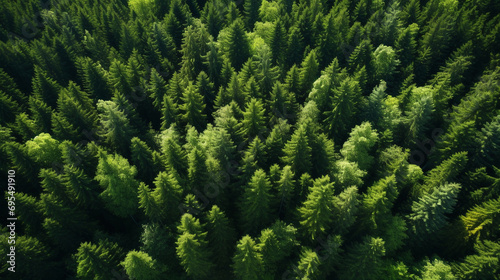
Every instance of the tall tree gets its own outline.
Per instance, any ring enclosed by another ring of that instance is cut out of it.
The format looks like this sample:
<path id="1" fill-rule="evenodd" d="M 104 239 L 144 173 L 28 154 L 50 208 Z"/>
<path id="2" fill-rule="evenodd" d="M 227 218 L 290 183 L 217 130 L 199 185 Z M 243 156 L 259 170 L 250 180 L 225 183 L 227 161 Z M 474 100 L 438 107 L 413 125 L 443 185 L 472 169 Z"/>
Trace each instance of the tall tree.
<path id="1" fill-rule="evenodd" d="M 254 240 L 248 235 L 241 238 L 238 242 L 236 248 L 236 252 L 233 258 L 233 263 L 234 273 L 238 279 L 245 280 L 254 280 L 261 279 L 264 273 L 263 268 L 263 264 L 262 255 L 259 251 L 258 247 Z"/>
<path id="2" fill-rule="evenodd" d="M 330 180 L 329 176 L 326 175 L 315 180 L 313 186 L 310 191 L 306 201 L 303 204 L 298 210 L 300 214 L 300 223 L 303 228 L 303 231 L 307 237 L 313 240 L 325 234 L 330 229 L 332 220 L 332 202 L 331 197 L 334 192 L 334 187 Z"/>
<path id="3" fill-rule="evenodd" d="M 284 147 L 283 152 L 285 155 L 282 159 L 283 163 L 287 165 L 291 166 L 292 170 L 296 176 L 300 176 L 304 173 L 310 172 L 312 166 L 311 159 L 311 148 L 309 145 L 309 139 L 306 133 L 306 129 L 304 126 L 300 126 L 294 133 L 291 138 Z"/>
<path id="4" fill-rule="evenodd" d="M 263 169 L 258 169 L 254 174 L 244 191 L 241 210 L 243 225 L 246 232 L 255 232 L 259 229 L 267 225 L 272 221 L 271 196 L 270 192 L 271 190 L 271 184 Z"/>
<path id="5" fill-rule="evenodd" d="M 99 164 L 98 164 L 95 178 L 104 190 L 99 196 L 103 201 L 106 208 L 112 213 L 118 216 L 123 217 L 130 215 L 136 212 L 138 204 L 137 193 L 139 184 L 135 177 L 137 171 L 136 167 L 129 164 L 128 160 L 117 154 L 108 154 L 101 150 L 99 153 Z"/>

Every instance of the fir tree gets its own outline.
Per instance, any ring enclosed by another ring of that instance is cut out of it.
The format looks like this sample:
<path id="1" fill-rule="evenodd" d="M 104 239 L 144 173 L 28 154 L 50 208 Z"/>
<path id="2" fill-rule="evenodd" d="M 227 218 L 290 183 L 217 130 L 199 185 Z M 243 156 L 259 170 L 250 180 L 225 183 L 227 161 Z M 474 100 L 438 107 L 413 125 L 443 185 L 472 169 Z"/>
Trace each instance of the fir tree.
<path id="1" fill-rule="evenodd" d="M 103 189 L 103 192 L 99 195 L 105 204 L 105 206 L 109 211 L 118 216 L 123 217 L 131 215 L 136 211 L 138 203 L 137 196 L 138 183 L 135 178 L 137 171 L 137 169 L 129 164 L 128 160 L 117 154 L 108 154 L 105 152 L 101 151 L 99 157 L 99 164 L 98 164 L 95 178 Z"/>
<path id="2" fill-rule="evenodd" d="M 311 149 L 309 145 L 309 140 L 306 134 L 306 129 L 304 126 L 300 126 L 294 133 L 291 138 L 284 147 L 283 152 L 285 155 L 282 159 L 283 163 L 290 166 L 295 175 L 298 176 L 302 175 L 303 173 L 310 172 L 312 164 L 311 161 Z"/>
<path id="3" fill-rule="evenodd" d="M 303 204 L 298 210 L 300 214 L 300 223 L 303 228 L 304 233 L 311 239 L 314 240 L 318 237 L 323 235 L 330 229 L 332 220 L 332 204 L 331 197 L 334 191 L 333 183 L 330 183 L 330 179 L 327 175 L 317 179 L 316 179 L 313 186 L 310 191 L 306 201 Z"/>
<path id="4" fill-rule="evenodd" d="M 272 198 L 270 192 L 271 188 L 271 184 L 265 173 L 262 169 L 258 169 L 253 175 L 244 192 L 243 197 L 241 210 L 243 223 L 244 227 L 247 232 L 254 232 L 266 225 L 272 220 L 271 200 Z"/>
<path id="5" fill-rule="evenodd" d="M 195 85 L 190 82 L 184 91 L 182 99 L 183 103 L 180 108 L 184 113 L 182 116 L 183 120 L 187 123 L 194 126 L 198 131 L 202 131 L 206 125 L 206 115 L 204 114 L 205 106 L 202 95 L 198 91 Z"/>
<path id="6" fill-rule="evenodd" d="M 162 273 L 160 265 L 146 253 L 141 251 L 134 251 L 127 252 L 125 259 L 121 264 L 124 268 L 128 276 L 132 279 L 143 279 L 148 280 L 157 279 Z"/>
<path id="7" fill-rule="evenodd" d="M 383 271 L 382 257 L 385 255 L 385 242 L 381 238 L 365 237 L 361 243 L 358 243 L 353 246 L 347 251 L 347 255 L 343 263 L 343 268 L 340 272 L 339 277 L 341 279 L 382 279 Z"/>
<path id="8" fill-rule="evenodd" d="M 262 255 L 259 251 L 257 244 L 255 242 L 250 236 L 246 235 L 241 238 L 238 242 L 236 248 L 236 252 L 233 258 L 233 263 L 234 273 L 238 279 L 245 280 L 255 280 L 260 279 L 263 275 L 263 264 Z"/>

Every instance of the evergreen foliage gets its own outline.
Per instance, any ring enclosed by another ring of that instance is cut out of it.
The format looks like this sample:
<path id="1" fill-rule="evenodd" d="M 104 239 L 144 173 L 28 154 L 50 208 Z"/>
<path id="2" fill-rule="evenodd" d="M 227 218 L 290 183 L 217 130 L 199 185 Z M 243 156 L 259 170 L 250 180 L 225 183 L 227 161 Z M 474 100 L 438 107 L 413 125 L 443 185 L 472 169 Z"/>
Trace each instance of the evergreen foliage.
<path id="1" fill-rule="evenodd" d="M 8 270 L 14 265 L 5 261 L 0 265 L 0 279 L 317 279 L 499 279 L 500 109 L 500 3 L 493 0 L 375 0 L 212 0 L 36 1 L 3 1 L 0 22 L 0 170 L 6 181 L 0 218 L 15 223 L 15 244 L 1 243 L 0 254 L 6 256 L 15 249 L 15 274 Z M 0 237 L 12 241 L 11 227 L 0 226 Z"/>

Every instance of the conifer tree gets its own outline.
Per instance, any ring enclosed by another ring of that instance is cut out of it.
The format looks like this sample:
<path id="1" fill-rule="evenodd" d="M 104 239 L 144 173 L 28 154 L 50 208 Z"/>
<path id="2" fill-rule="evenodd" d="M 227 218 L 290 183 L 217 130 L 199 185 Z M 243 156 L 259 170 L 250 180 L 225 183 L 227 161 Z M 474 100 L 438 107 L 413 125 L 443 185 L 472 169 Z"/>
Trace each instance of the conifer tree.
<path id="1" fill-rule="evenodd" d="M 97 107 L 100 112 L 100 118 L 102 134 L 106 143 L 112 147 L 116 147 L 117 151 L 124 155 L 129 155 L 130 142 L 136 132 L 132 127 L 127 117 L 123 111 L 119 109 L 118 105 L 112 101 L 104 101 L 101 100 L 97 102 Z"/>
<path id="2" fill-rule="evenodd" d="M 265 118 L 265 110 L 261 101 L 257 99 L 253 98 L 247 103 L 245 110 L 243 114 L 244 118 L 242 124 L 241 133 L 250 139 L 256 136 L 259 136 L 263 131 L 264 133 L 266 119 Z"/>
<path id="3" fill-rule="evenodd" d="M 250 56 L 250 47 L 249 42 L 242 23 L 240 19 L 238 19 L 233 22 L 229 28 L 227 52 L 229 58 L 232 66 L 234 67 L 236 71 L 239 71 L 243 65 L 248 59 Z"/>
<path id="4" fill-rule="evenodd" d="M 377 132 L 373 130 L 371 125 L 369 122 L 365 122 L 353 128 L 351 132 L 348 140 L 344 144 L 341 153 L 345 159 L 357 163 L 359 167 L 363 170 L 368 170 L 372 165 L 374 161 L 374 157 L 370 155 L 370 151 L 374 146 L 378 140 L 378 136 Z"/>
<path id="5" fill-rule="evenodd" d="M 316 80 L 319 73 L 319 67 L 317 59 L 316 51 L 312 50 L 305 58 L 301 64 L 300 73 L 300 92 L 297 92 L 298 101 L 302 102 L 304 101 L 315 80 Z"/>
<path id="6" fill-rule="evenodd" d="M 58 83 L 48 76 L 48 73 L 38 66 L 35 66 L 34 72 L 33 83 L 32 81 L 33 87 L 34 95 L 42 100 L 46 103 L 53 108 L 56 106 L 57 98 L 61 87 Z"/>
<path id="7" fill-rule="evenodd" d="M 495 226 L 498 222 L 500 215 L 500 199 L 493 199 L 484 202 L 481 204 L 476 206 L 471 209 L 464 215 L 460 217 L 468 234 L 467 238 L 482 239 L 491 239 L 500 232 Z"/>
<path id="8" fill-rule="evenodd" d="M 182 200 L 183 189 L 179 183 L 173 172 L 168 173 L 163 171 L 159 173 L 154 182 L 155 188 L 152 193 L 152 195 L 154 198 L 155 204 L 160 208 L 159 214 L 162 220 L 170 222 L 177 219 L 180 214 L 178 206 L 179 206 Z"/>
<path id="9" fill-rule="evenodd" d="M 278 270 L 277 265 L 288 258 L 298 244 L 296 240 L 297 230 L 291 225 L 287 225 L 285 222 L 278 220 L 269 228 L 262 230 L 259 239 L 259 247 L 262 254 L 263 263 L 266 271 L 269 272 L 273 271 L 274 272 Z"/>
<path id="10" fill-rule="evenodd" d="M 77 253 L 73 256 L 77 264 L 76 271 L 77 278 L 86 279 L 107 279 L 115 277 L 112 272 L 114 270 L 118 270 L 120 260 L 124 255 L 121 248 L 119 248 L 117 244 L 101 240 L 98 245 L 87 242 L 80 244 Z"/>
<path id="11" fill-rule="evenodd" d="M 291 169 L 291 167 L 287 165 L 287 166 L 283 167 L 279 181 L 277 182 L 278 192 L 277 198 L 279 209 L 278 215 L 280 216 L 283 214 L 288 216 L 293 209 L 292 206 L 293 201 L 292 200 L 295 196 L 296 189 L 295 191 L 295 185 L 294 174 Z"/>
<path id="12" fill-rule="evenodd" d="M 336 139 L 342 139 L 351 128 L 353 123 L 353 116 L 357 113 L 358 105 L 360 101 L 361 90 L 358 82 L 351 78 L 347 78 L 341 82 L 340 86 L 334 89 L 334 93 L 331 99 L 332 107 L 329 111 L 325 112 L 326 117 L 325 121 L 329 129 L 330 136 L 332 136 Z"/>
<path id="13" fill-rule="evenodd" d="M 77 60 L 78 65 L 80 73 L 82 77 L 83 83 L 83 87 L 87 93 L 97 99 L 101 99 L 105 100 L 111 97 L 112 93 L 108 85 L 108 73 L 102 68 L 101 64 L 93 62 L 90 58 L 86 57 L 87 58 L 81 58 Z"/>
<path id="14" fill-rule="evenodd" d="M 211 275 L 211 269 L 213 268 L 213 264 L 210 258 L 211 256 L 208 250 L 208 243 L 206 239 L 207 233 L 203 231 L 199 221 L 190 214 L 184 214 L 181 218 L 181 224 L 177 227 L 180 234 L 177 240 L 177 253 L 182 265 L 187 273 L 189 275 L 196 279 L 204 279 L 209 275 Z"/>
<path id="15" fill-rule="evenodd" d="M 258 169 L 254 174 L 244 191 L 241 210 L 243 225 L 246 232 L 254 232 L 270 223 L 272 219 L 272 215 L 271 202 L 272 198 L 270 193 L 271 189 L 271 184 L 263 169 Z"/>
<path id="16" fill-rule="evenodd" d="M 291 138 L 284 147 L 283 152 L 285 155 L 282 159 L 283 163 L 290 166 L 292 170 L 296 176 L 300 176 L 304 173 L 310 172 L 312 164 L 311 161 L 311 148 L 309 145 L 309 140 L 306 134 L 306 129 L 304 126 L 300 126 L 294 133 Z"/>
<path id="17" fill-rule="evenodd" d="M 332 229 L 335 233 L 342 234 L 346 233 L 349 229 L 355 222 L 359 207 L 360 202 L 359 199 L 358 187 L 353 186 L 346 189 L 337 196 L 333 203 L 333 219 L 336 223 L 333 223 Z"/>
<path id="18" fill-rule="evenodd" d="M 182 116 L 183 120 L 187 123 L 194 126 L 199 132 L 205 129 L 206 123 L 206 115 L 204 114 L 205 106 L 203 98 L 198 91 L 195 85 L 190 82 L 184 91 L 182 99 L 183 103 L 180 108 L 184 113 Z"/>
<path id="19" fill-rule="evenodd" d="M 385 242 L 381 238 L 377 238 L 366 236 L 361 243 L 358 243 L 353 246 L 347 251 L 347 255 L 343 263 L 343 268 L 340 272 L 339 279 L 382 279 L 383 267 L 382 258 L 385 254 Z"/>
<path id="20" fill-rule="evenodd" d="M 413 233 L 415 238 L 423 240 L 435 234 L 439 230 L 443 228 L 447 223 L 447 219 L 446 215 L 452 212 L 457 200 L 456 199 L 459 190 L 461 186 L 455 183 L 445 183 L 434 189 L 432 193 L 422 196 L 418 201 L 414 201 L 412 205 L 412 212 L 409 216 L 411 223 L 411 233 Z"/>
<path id="21" fill-rule="evenodd" d="M 498 266 L 500 259 L 498 256 L 500 251 L 500 243 L 488 240 L 487 240 L 477 242 L 474 247 L 476 254 L 467 256 L 463 262 L 454 266 L 454 271 L 457 278 L 464 279 L 494 279 L 498 278 L 499 266 Z"/>
<path id="22" fill-rule="evenodd" d="M 154 159 L 153 152 L 149 146 L 144 142 L 137 137 L 131 138 L 131 148 L 130 146 L 131 153 L 131 161 L 133 165 L 137 167 L 138 171 L 138 179 L 149 184 L 151 183 L 156 175 L 159 171 L 159 167 L 155 164 Z"/>
<path id="23" fill-rule="evenodd" d="M 452 280 L 456 279 L 451 270 L 451 267 L 442 261 L 437 259 L 436 259 L 432 261 L 432 262 L 428 260 L 423 268 L 422 275 L 422 279 L 435 279 Z"/>
<path id="24" fill-rule="evenodd" d="M 307 248 L 303 248 L 301 253 L 300 258 L 298 265 L 295 270 L 296 279 L 318 279 L 321 274 L 320 268 L 321 262 L 317 253 L 309 248 L 305 247 Z"/>
<path id="25" fill-rule="evenodd" d="M 247 26 L 249 30 L 253 30 L 253 29 L 255 22 L 259 20 L 259 9 L 262 3 L 262 0 L 245 0 L 244 3 L 244 12 L 246 19 Z"/>
<path id="26" fill-rule="evenodd" d="M 236 233 L 225 213 L 215 204 L 207 214 L 207 239 L 209 243 L 210 250 L 216 258 L 215 262 L 220 269 L 227 267 L 231 261 L 230 256 L 232 256 L 234 251 L 234 245 L 236 242 Z"/>
<path id="27" fill-rule="evenodd" d="M 114 214 L 121 217 L 132 215 L 136 211 L 138 203 L 137 196 L 137 192 L 139 184 L 135 178 L 137 171 L 136 167 L 129 164 L 128 160 L 117 154 L 108 154 L 104 151 L 100 151 L 99 160 L 95 178 L 104 190 L 99 196 L 103 201 L 107 209 Z"/>
<path id="28" fill-rule="evenodd" d="M 139 279 L 150 280 L 157 279 L 163 272 L 159 264 L 145 252 L 132 250 L 126 254 L 125 260 L 121 264 L 124 268 L 128 276 L 132 279 Z"/>
<path id="29" fill-rule="evenodd" d="M 245 280 L 255 280 L 260 279 L 264 276 L 262 255 L 259 251 L 258 247 L 254 240 L 248 235 L 241 237 L 236 247 L 236 252 L 233 258 L 233 263 L 234 273 L 238 279 Z"/>
<path id="30" fill-rule="evenodd" d="M 330 178 L 327 175 L 315 180 L 312 188 L 311 188 L 306 200 L 298 210 L 300 214 L 300 223 L 306 236 L 313 240 L 324 234 L 330 229 L 332 220 L 332 205 L 331 196 L 333 195 L 334 191 L 333 183 L 330 182 Z"/>

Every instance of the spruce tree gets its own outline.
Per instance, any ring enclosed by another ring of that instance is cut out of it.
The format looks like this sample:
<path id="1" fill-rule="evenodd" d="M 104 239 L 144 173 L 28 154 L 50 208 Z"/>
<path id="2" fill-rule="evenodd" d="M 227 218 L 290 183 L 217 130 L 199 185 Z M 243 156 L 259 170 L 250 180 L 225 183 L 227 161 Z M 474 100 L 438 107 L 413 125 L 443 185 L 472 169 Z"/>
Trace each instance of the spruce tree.
<path id="1" fill-rule="evenodd" d="M 157 279 L 163 272 L 161 266 L 150 256 L 146 253 L 141 251 L 137 251 L 133 250 L 133 251 L 128 252 L 124 260 L 121 264 L 124 268 L 128 276 L 132 279 L 139 279 L 150 280 Z"/>
<path id="2" fill-rule="evenodd" d="M 259 251 L 258 247 L 254 240 L 248 235 L 241 238 L 238 242 L 236 248 L 236 252 L 233 258 L 233 263 L 234 273 L 237 279 L 246 280 L 254 280 L 261 279 L 264 273 L 262 255 Z"/>
<path id="3" fill-rule="evenodd" d="M 309 145 L 309 140 L 306 134 L 306 129 L 304 126 L 300 126 L 294 133 L 291 138 L 286 144 L 283 149 L 283 153 L 286 155 L 282 159 L 283 163 L 290 166 L 292 170 L 296 176 L 300 176 L 304 173 L 310 172 L 312 164 L 311 161 L 311 148 Z"/>
<path id="4" fill-rule="evenodd" d="M 242 23 L 240 19 L 238 19 L 233 22 L 229 28 L 228 41 L 228 46 L 227 53 L 229 57 L 231 64 L 235 69 L 237 71 L 239 71 L 243 65 L 248 59 L 250 56 L 250 47 L 249 42 Z"/>
<path id="5" fill-rule="evenodd" d="M 104 189 L 99 196 L 103 201 L 106 208 L 112 213 L 121 217 L 125 217 L 136 212 L 138 203 L 137 192 L 139 184 L 135 177 L 137 171 L 136 167 L 129 164 L 128 160 L 117 154 L 108 154 L 104 151 L 100 151 L 99 159 L 95 179 L 99 182 L 100 186 Z"/>
<path id="6" fill-rule="evenodd" d="M 307 237 L 313 240 L 327 233 L 331 227 L 332 217 L 332 202 L 331 198 L 334 192 L 334 187 L 330 180 L 329 176 L 323 176 L 323 177 L 316 179 L 313 186 L 310 190 L 309 194 L 303 204 L 298 210 L 300 214 L 300 224 L 303 228 L 303 231 Z"/>
<path id="7" fill-rule="evenodd" d="M 270 193 L 271 189 L 271 184 L 263 169 L 258 169 L 254 174 L 244 191 L 242 202 L 241 210 L 243 226 L 246 232 L 255 232 L 259 229 L 269 224 L 272 220 L 272 215 L 271 202 L 272 198 Z"/>
<path id="8" fill-rule="evenodd" d="M 220 270 L 228 267 L 231 261 L 230 256 L 232 256 L 234 251 L 234 245 L 236 242 L 236 233 L 225 213 L 215 204 L 206 215 L 207 223 L 206 225 L 207 229 L 207 238 L 210 250 L 218 258 L 214 260 Z"/>
<path id="9" fill-rule="evenodd" d="M 243 114 L 244 118 L 242 124 L 241 133 L 245 136 L 251 139 L 256 136 L 260 136 L 260 134 L 264 132 L 265 126 L 266 121 L 265 110 L 261 101 L 257 99 L 253 98 L 247 103 L 245 110 Z"/>
<path id="10" fill-rule="evenodd" d="M 343 145 L 341 152 L 345 159 L 357 163 L 359 167 L 363 170 L 369 170 L 373 163 L 374 159 L 372 155 L 370 155 L 370 150 L 372 150 L 376 143 L 378 139 L 378 135 L 369 122 L 365 122 L 353 128 L 350 134 L 349 138 Z"/>
<path id="11" fill-rule="evenodd" d="M 206 114 L 204 113 L 205 105 L 203 100 L 203 96 L 200 94 L 195 85 L 190 82 L 184 91 L 182 99 L 183 103 L 179 108 L 184 112 L 182 115 L 182 119 L 187 123 L 194 126 L 198 131 L 202 131 L 206 126 Z"/>
<path id="12" fill-rule="evenodd" d="M 383 279 L 383 262 L 382 258 L 385 254 L 385 242 L 381 238 L 377 238 L 366 236 L 361 243 L 357 243 L 347 250 L 347 255 L 343 262 L 342 269 L 339 274 L 339 279 Z"/>
<path id="13" fill-rule="evenodd" d="M 117 244 L 101 240 L 98 245 L 87 242 L 80 244 L 77 253 L 73 256 L 77 264 L 76 271 L 77 278 L 85 279 L 109 279 L 113 277 L 113 270 L 117 271 L 119 266 L 120 260 L 124 255 L 122 250 Z"/>
<path id="14" fill-rule="evenodd" d="M 309 248 L 305 247 L 302 250 L 298 264 L 295 270 L 296 279 L 318 279 L 321 274 L 320 268 L 321 262 L 317 253 Z"/>
<path id="15" fill-rule="evenodd" d="M 422 196 L 418 201 L 414 201 L 412 205 L 412 212 L 409 216 L 411 224 L 411 232 L 415 239 L 422 240 L 433 236 L 436 232 L 444 227 L 447 223 L 447 217 L 446 215 L 452 212 L 457 200 L 456 199 L 459 190 L 461 186 L 455 183 L 445 183 L 434 189 L 432 193 Z"/>
<path id="16" fill-rule="evenodd" d="M 181 224 L 178 226 L 179 236 L 176 243 L 177 244 L 176 251 L 181 263 L 188 275 L 196 279 L 206 279 L 207 275 L 211 275 L 211 271 L 213 267 L 213 263 L 210 259 L 211 255 L 208 249 L 208 243 L 206 239 L 207 232 L 204 232 L 198 219 L 194 218 L 191 214 L 184 214 L 181 218 Z"/>

